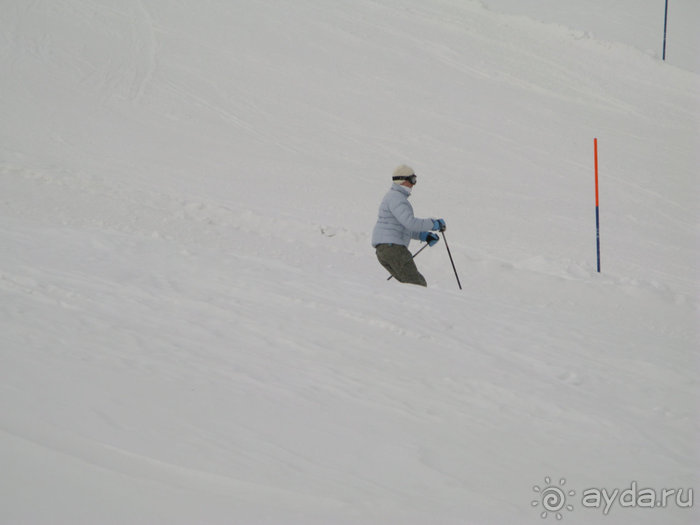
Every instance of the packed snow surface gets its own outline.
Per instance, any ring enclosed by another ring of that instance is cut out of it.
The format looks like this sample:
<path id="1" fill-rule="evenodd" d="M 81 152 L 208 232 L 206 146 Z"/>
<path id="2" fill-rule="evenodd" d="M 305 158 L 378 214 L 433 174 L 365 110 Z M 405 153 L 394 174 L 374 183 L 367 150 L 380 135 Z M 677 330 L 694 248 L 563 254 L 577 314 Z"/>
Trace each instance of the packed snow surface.
<path id="1" fill-rule="evenodd" d="M 698 1 L 670 1 L 666 62 L 661 60 L 664 1 L 367 0 L 337 1 L 3 0 L 0 21 L 0 463 L 0 524 L 520 524 L 562 520 L 575 524 L 700 523 L 692 491 L 700 489 L 699 338 L 700 69 L 697 59 Z M 411 199 L 418 217 L 445 217 L 447 237 L 415 258 L 429 288 L 388 281 L 370 246 L 371 230 L 395 165 L 411 164 L 419 177 Z M 596 271 L 594 137 L 599 151 L 601 274 Z M 618 500 L 595 507 L 583 498 L 593 490 L 617 493 Z M 444 242 L 448 242 L 463 289 L 459 290 Z M 556 505 L 546 496 L 555 489 L 566 501 Z"/>

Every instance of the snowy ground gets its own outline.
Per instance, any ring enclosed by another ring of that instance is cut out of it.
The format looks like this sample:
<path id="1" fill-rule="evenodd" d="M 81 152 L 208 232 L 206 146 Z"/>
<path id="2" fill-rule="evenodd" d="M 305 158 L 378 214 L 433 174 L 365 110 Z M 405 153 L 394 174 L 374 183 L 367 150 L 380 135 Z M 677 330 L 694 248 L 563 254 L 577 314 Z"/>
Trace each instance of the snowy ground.
<path id="1" fill-rule="evenodd" d="M 560 511 L 565 523 L 697 523 L 698 508 L 682 508 L 691 488 L 700 489 L 698 321 L 700 82 L 695 31 L 686 30 L 699 8 L 693 0 L 672 1 L 668 61 L 660 62 L 663 2 L 555 2 L 416 0 L 181 2 L 161 0 L 5 0 L 0 21 L 0 482 L 0 523 L 450 524 L 542 523 L 544 478 L 575 492 Z M 388 282 L 368 243 L 377 208 L 395 165 L 409 162 L 420 176 L 412 198 L 418 216 L 442 216 L 463 289 L 459 290 L 442 242 L 418 256 L 429 289 Z M 634 481 L 641 488 L 684 490 L 663 508 L 585 508 L 585 489 L 628 490 Z M 596 272 L 592 138 L 600 149 L 602 274 Z"/>

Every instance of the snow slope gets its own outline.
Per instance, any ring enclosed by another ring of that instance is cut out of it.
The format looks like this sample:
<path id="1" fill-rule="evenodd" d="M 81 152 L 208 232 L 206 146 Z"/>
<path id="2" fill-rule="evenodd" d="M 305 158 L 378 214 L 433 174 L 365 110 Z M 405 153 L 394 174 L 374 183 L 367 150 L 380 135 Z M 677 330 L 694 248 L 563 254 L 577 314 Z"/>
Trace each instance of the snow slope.
<path id="1" fill-rule="evenodd" d="M 576 492 L 561 511 L 566 523 L 696 523 L 699 511 L 670 503 L 664 508 L 585 509 L 580 496 L 589 487 L 626 490 L 633 481 L 656 490 L 698 487 L 698 321 L 700 78 L 690 53 L 659 62 L 655 42 L 640 45 L 635 26 L 612 36 L 599 28 L 628 14 L 626 2 L 572 1 L 553 15 L 546 2 L 377 0 L 341 2 L 255 0 L 184 2 L 157 0 L 5 0 L 0 21 L 0 467 L 0 523 L 481 524 L 540 523 L 543 504 L 537 491 L 547 476 Z M 396 164 L 410 162 L 420 177 L 411 199 L 418 215 L 446 217 L 448 239 L 464 289 L 459 291 L 442 242 L 417 258 L 430 286 L 427 290 L 388 282 L 368 243 L 377 208 Z M 600 153 L 602 274 L 595 272 L 593 137 L 598 137 Z M 696 5 L 677 1 L 675 15 L 691 20 Z M 674 35 L 674 49 L 691 49 L 693 38 Z M 635 17 L 651 20 L 659 6 L 635 10 Z"/>
<path id="2" fill-rule="evenodd" d="M 697 51 L 700 47 L 700 34 L 695 26 L 700 18 L 700 3 L 695 0 L 668 0 L 668 17 L 665 11 L 667 1 L 663 0 L 617 0 L 613 6 L 601 1 L 584 2 L 579 0 L 481 0 L 485 6 L 498 12 L 528 16 L 535 16 L 537 20 L 559 24 L 582 31 L 589 38 L 595 38 L 610 42 L 626 44 L 660 60 L 663 56 L 664 21 L 666 17 L 667 27 L 666 62 L 700 74 L 700 58 Z"/>

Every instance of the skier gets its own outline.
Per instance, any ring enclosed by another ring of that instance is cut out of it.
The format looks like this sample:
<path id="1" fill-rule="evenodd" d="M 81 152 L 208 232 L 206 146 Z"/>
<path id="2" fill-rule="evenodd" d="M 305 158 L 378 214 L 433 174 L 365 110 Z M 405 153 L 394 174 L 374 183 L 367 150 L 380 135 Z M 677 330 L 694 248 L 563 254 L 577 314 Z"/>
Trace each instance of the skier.
<path id="1" fill-rule="evenodd" d="M 427 243 L 431 247 L 440 240 L 438 235 L 428 230 L 443 231 L 447 228 L 444 219 L 416 218 L 408 198 L 417 181 L 417 177 L 413 169 L 405 165 L 401 165 L 395 169 L 392 177 L 393 183 L 380 204 L 377 221 L 372 234 L 372 245 L 376 250 L 376 256 L 381 265 L 389 271 L 391 275 L 400 282 L 427 286 L 426 280 L 418 270 L 408 248 L 411 239 L 417 239 Z"/>

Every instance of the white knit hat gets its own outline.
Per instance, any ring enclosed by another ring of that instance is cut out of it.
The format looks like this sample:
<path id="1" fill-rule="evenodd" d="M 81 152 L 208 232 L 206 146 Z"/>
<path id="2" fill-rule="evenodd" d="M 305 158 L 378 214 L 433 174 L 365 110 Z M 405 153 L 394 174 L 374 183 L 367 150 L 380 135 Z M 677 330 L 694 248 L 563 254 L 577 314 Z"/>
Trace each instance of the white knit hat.
<path id="1" fill-rule="evenodd" d="M 404 164 L 402 164 L 395 169 L 392 176 L 394 183 L 400 185 L 404 183 L 406 179 L 405 178 L 415 174 L 414 170 L 410 167 Z"/>

